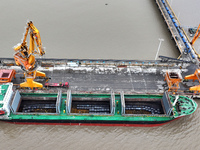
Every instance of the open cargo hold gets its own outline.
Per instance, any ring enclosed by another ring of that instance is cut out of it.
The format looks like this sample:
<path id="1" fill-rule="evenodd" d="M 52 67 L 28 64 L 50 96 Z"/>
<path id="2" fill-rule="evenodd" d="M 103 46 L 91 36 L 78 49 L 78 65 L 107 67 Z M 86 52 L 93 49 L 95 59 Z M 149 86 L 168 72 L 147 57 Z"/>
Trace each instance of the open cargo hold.
<path id="1" fill-rule="evenodd" d="M 19 91 L 17 90 L 14 95 L 14 97 L 12 101 L 11 109 L 14 114 L 27 114 L 31 113 L 36 114 L 36 113 L 41 114 L 39 113 L 44 114 L 42 113 L 47 114 L 59 114 L 60 112 L 61 99 L 62 95 L 61 91 L 59 91 L 57 95 L 56 93 L 54 97 L 50 97 L 43 95 L 28 95 L 24 93 L 19 93 Z"/>
<path id="2" fill-rule="evenodd" d="M 170 99 L 167 93 L 164 93 L 163 97 L 154 95 L 155 96 L 149 95 L 124 95 L 123 91 L 122 93 L 121 91 L 121 105 L 122 115 L 160 115 L 166 115 L 170 116 L 172 112 L 172 106 L 170 100 Z"/>
<path id="3" fill-rule="evenodd" d="M 32 97 L 22 97 L 21 99 L 21 103 L 19 108 L 17 112 L 28 113 L 28 112 L 32 113 L 30 112 L 46 113 L 56 113 L 56 98 L 45 98 L 45 99 L 42 97 L 36 97 L 38 98 Z"/>
<path id="4" fill-rule="evenodd" d="M 114 92 L 110 92 L 112 93 L 109 95 L 98 95 L 98 96 L 90 94 L 79 94 L 72 96 L 71 91 L 69 90 L 67 95 L 66 104 L 66 112 L 69 114 L 74 115 L 78 115 L 80 114 L 85 115 L 89 114 L 100 115 L 114 115 L 115 111 L 115 99 Z"/>

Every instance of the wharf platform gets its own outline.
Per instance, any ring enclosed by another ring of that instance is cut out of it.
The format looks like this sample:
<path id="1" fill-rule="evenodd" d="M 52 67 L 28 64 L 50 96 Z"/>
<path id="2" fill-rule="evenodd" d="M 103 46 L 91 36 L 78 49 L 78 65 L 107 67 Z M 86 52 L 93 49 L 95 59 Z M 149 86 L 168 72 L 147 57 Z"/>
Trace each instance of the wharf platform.
<path id="1" fill-rule="evenodd" d="M 181 61 L 183 62 L 173 60 L 174 62 L 151 61 L 147 61 L 113 60 L 80 60 L 50 59 L 39 59 L 38 62 L 38 70 L 46 73 L 46 75 L 49 79 L 48 80 L 40 78 L 37 78 L 35 81 L 45 84 L 46 82 L 50 83 L 69 82 L 69 89 L 75 92 L 101 92 L 108 92 L 112 91 L 117 92 L 123 91 L 128 93 L 149 94 L 163 94 L 164 91 L 168 89 L 165 79 L 165 75 L 166 71 L 180 72 L 183 78 L 187 75 L 194 73 L 197 68 L 198 67 L 194 64 L 190 62 Z M 16 78 L 12 81 L 14 85 L 18 88 L 20 83 L 24 82 L 24 76 L 22 71 L 20 67 L 15 65 L 14 59 L 8 59 L 2 58 L 0 61 L 0 69 L 7 69 L 7 68 L 16 70 Z M 180 82 L 180 89 L 176 93 L 183 95 L 193 95 L 189 91 L 189 87 L 200 84 L 198 82 L 187 81 L 189 82 Z M 68 90 L 68 88 L 61 88 L 63 92 Z M 55 89 L 53 88 L 47 87 L 45 89 Z"/>
<path id="2" fill-rule="evenodd" d="M 180 23 L 174 12 L 169 4 L 170 3 L 166 0 L 156 0 L 156 4 L 158 5 L 159 10 L 160 10 L 163 17 L 167 25 L 169 30 L 171 33 L 172 37 L 174 40 L 178 49 L 181 54 L 179 57 L 181 59 L 189 61 L 190 60 L 192 61 L 196 61 L 197 65 L 199 63 L 198 56 L 198 55 L 195 50 L 194 47 L 191 46 L 190 41 Z"/>

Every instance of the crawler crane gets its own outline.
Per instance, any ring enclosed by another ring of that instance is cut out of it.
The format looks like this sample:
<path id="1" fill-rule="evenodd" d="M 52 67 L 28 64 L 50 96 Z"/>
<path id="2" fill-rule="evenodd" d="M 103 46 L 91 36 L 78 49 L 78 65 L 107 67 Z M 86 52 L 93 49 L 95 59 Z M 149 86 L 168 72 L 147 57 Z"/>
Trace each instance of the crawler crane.
<path id="1" fill-rule="evenodd" d="M 20 87 L 28 87 L 32 89 L 36 87 L 38 87 L 42 88 L 43 86 L 42 84 L 34 81 L 34 79 L 38 76 L 42 77 L 46 77 L 45 73 L 38 71 L 37 70 L 37 65 L 34 54 L 35 55 L 36 54 L 40 56 L 43 56 L 45 53 L 44 49 L 43 49 L 39 31 L 38 30 L 35 26 L 34 26 L 32 21 L 28 22 L 22 43 L 20 43 L 14 47 L 15 54 L 14 55 L 15 62 L 18 66 L 22 66 L 21 67 L 24 72 L 25 79 L 26 81 L 20 84 Z M 30 39 L 29 48 L 27 45 L 27 41 L 26 41 L 28 33 L 30 34 Z"/>

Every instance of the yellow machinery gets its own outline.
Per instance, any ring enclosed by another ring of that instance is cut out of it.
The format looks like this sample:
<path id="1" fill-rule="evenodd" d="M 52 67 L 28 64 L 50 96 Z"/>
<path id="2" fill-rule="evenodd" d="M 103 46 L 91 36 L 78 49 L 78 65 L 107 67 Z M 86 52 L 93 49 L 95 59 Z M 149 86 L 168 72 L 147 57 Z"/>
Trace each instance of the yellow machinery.
<path id="1" fill-rule="evenodd" d="M 197 40 L 200 35 L 200 30 L 199 32 L 200 25 L 199 23 L 199 25 L 194 36 L 194 37 L 191 42 L 191 45 L 194 45 L 195 41 Z"/>
<path id="2" fill-rule="evenodd" d="M 34 79 L 38 76 L 42 77 L 46 77 L 45 73 L 37 71 L 37 66 L 34 54 L 36 54 L 40 56 L 43 56 L 45 53 L 44 49 L 43 49 L 39 31 L 38 30 L 33 24 L 31 20 L 30 22 L 28 22 L 22 43 L 15 46 L 14 49 L 15 52 L 14 57 L 16 64 L 21 67 L 24 72 L 25 79 L 26 81 L 20 84 L 20 87 L 29 87 L 33 89 L 34 87 L 38 87 L 42 88 L 43 86 L 42 84 L 34 81 Z M 26 39 L 27 39 L 28 32 L 30 35 L 30 39 L 29 48 L 28 48 Z M 29 31 L 30 29 L 30 33 Z M 36 45 L 35 43 L 36 41 Z"/>
<path id="3" fill-rule="evenodd" d="M 179 84 L 182 80 L 182 77 L 179 73 L 167 71 L 165 75 L 165 77 L 164 81 L 166 81 L 169 89 L 167 90 L 170 91 L 175 91 L 176 92 L 179 88 Z"/>
<path id="4" fill-rule="evenodd" d="M 196 69 L 195 73 L 184 77 L 186 78 L 184 79 L 190 80 L 188 79 L 193 80 L 193 82 L 196 80 L 198 80 L 200 84 L 200 69 Z M 198 86 L 189 87 L 191 88 L 189 90 L 196 92 L 200 92 L 200 85 L 196 85 Z"/>

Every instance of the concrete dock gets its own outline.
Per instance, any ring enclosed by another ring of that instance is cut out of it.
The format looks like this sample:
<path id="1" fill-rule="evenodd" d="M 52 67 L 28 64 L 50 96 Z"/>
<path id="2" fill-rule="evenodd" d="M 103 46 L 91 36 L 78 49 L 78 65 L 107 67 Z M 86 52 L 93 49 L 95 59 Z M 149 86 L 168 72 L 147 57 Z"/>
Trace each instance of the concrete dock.
<path id="1" fill-rule="evenodd" d="M 69 88 L 74 92 L 78 91 L 87 92 L 109 92 L 112 90 L 115 92 L 119 92 L 123 90 L 124 92 L 141 94 L 139 93 L 156 94 L 161 94 L 168 89 L 165 79 L 165 75 L 166 71 L 172 71 L 181 73 L 182 77 L 193 73 L 198 67 L 194 64 L 189 62 L 179 61 L 169 62 L 156 61 L 152 61 L 120 60 L 82 60 L 48 59 L 39 59 L 38 62 L 40 67 L 37 69 L 40 71 L 45 72 L 49 80 L 37 78 L 36 81 L 45 84 L 45 82 L 52 83 L 69 82 Z M 14 59 L 10 59 L 2 58 L 0 61 L 0 68 L 3 69 L 9 68 L 10 69 L 15 69 L 17 73 L 16 75 L 16 79 L 13 80 L 14 85 L 18 88 L 20 83 L 24 82 L 23 74 L 20 67 L 14 64 Z M 179 83 L 180 88 L 176 93 L 183 94 L 191 94 L 188 87 L 200 84 L 197 81 L 193 82 L 191 81 Z M 67 90 L 66 88 L 62 88 L 63 91 Z M 47 87 L 43 87 L 46 89 L 52 89 Z"/>

